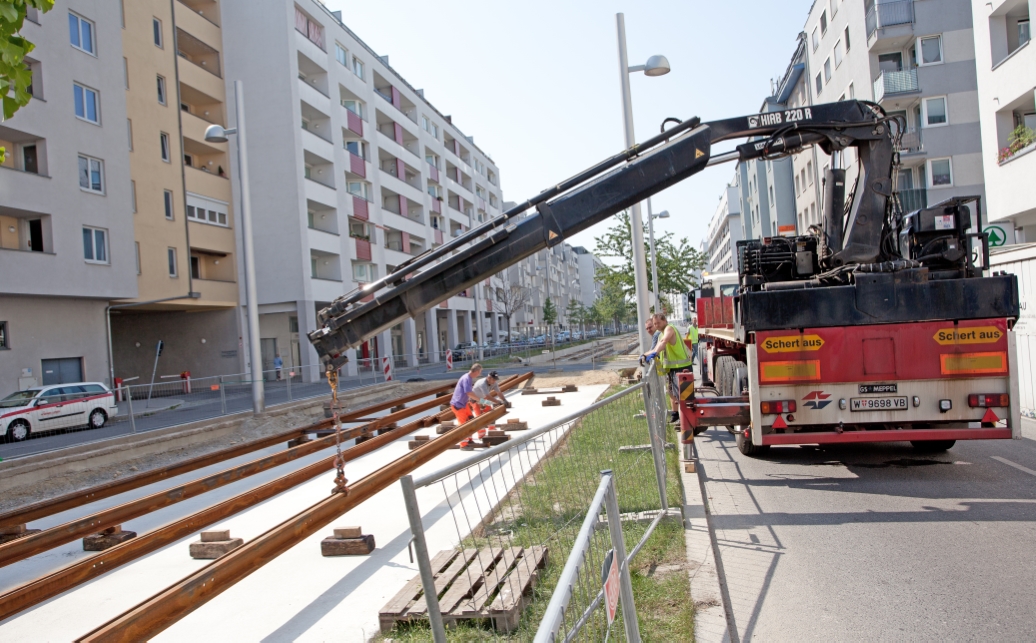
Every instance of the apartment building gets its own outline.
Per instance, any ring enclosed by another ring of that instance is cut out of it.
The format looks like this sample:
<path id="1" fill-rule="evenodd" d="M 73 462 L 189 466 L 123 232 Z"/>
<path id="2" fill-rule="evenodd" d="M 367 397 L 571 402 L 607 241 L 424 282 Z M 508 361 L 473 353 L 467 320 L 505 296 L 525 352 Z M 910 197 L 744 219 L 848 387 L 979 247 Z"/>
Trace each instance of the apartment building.
<path id="1" fill-rule="evenodd" d="M 736 171 L 734 177 L 721 194 L 717 208 L 709 224 L 703 250 L 707 260 L 705 271 L 711 273 L 726 273 L 738 271 L 738 263 L 737 242 L 741 240 L 743 231 L 741 220 L 741 196 L 739 182 L 740 173 Z"/>
<path id="2" fill-rule="evenodd" d="M 234 0 L 221 3 L 226 79 L 243 81 L 248 128 L 259 312 L 264 361 L 279 352 L 288 364 L 301 364 L 306 379 L 319 377 L 316 354 L 302 335 L 316 327 L 316 311 L 344 293 L 389 274 L 403 262 L 501 212 L 500 171 L 489 157 L 388 64 L 388 56 L 379 56 L 343 23 L 349 18 L 312 0 Z M 395 356 L 402 364 L 438 360 L 442 349 L 475 338 L 475 302 L 472 289 L 367 341 L 354 355 L 361 360 Z M 232 177 L 235 200 L 241 192 L 236 177 Z M 352 359 L 346 369 L 353 373 L 359 361 Z"/>
<path id="3" fill-rule="evenodd" d="M 59 0 L 47 15 L 30 9 L 21 34 L 37 45 L 27 60 L 33 74 L 31 102 L 0 125 L 0 142 L 8 151 L 0 172 L 0 325 L 0 395 L 31 385 L 87 380 L 109 381 L 105 310 L 109 301 L 137 296 L 136 261 L 124 80 L 119 72 L 123 66 L 121 18 L 115 1 Z"/>
<path id="4" fill-rule="evenodd" d="M 1036 110 L 1036 50 L 1031 43 L 1031 0 L 1000 0 L 992 2 L 973 0 L 971 5 L 974 27 L 977 77 L 982 145 L 982 163 L 986 186 L 988 220 L 993 244 L 1030 243 L 1036 241 L 1036 192 L 1030 184 L 1036 173 Z"/>
<path id="5" fill-rule="evenodd" d="M 581 246 L 575 246 L 573 250 L 578 265 L 581 299 L 581 303 L 586 307 L 592 307 L 603 295 L 603 284 L 601 280 L 605 264 L 592 252 Z"/>
<path id="6" fill-rule="evenodd" d="M 888 114 L 903 116 L 907 125 L 900 147 L 901 168 L 896 180 L 904 210 L 916 209 L 958 195 L 985 195 L 982 161 L 972 7 L 966 0 L 866 0 L 862 3 L 839 0 L 818 0 L 811 8 L 799 44 L 805 48 L 805 91 L 797 94 L 793 105 L 822 103 L 855 98 L 877 102 Z M 797 155 L 795 170 L 800 182 L 797 212 L 808 224 L 821 221 L 821 180 L 833 161 L 819 150 L 814 153 Z M 855 157 L 850 150 L 837 163 L 847 171 L 847 186 L 856 179 Z"/>
<path id="7" fill-rule="evenodd" d="M 122 3 L 122 71 L 125 99 L 136 259 L 137 297 L 112 303 L 111 320 L 115 377 L 128 378 L 151 375 L 157 342 L 164 342 L 159 373 L 175 374 L 190 370 L 196 377 L 244 372 L 243 350 L 239 350 L 241 321 L 236 261 L 235 213 L 231 204 L 231 166 L 226 144 L 206 143 L 203 131 L 211 124 L 227 125 L 226 88 L 222 67 L 221 3 L 216 0 L 135 0 Z"/>
<path id="8" fill-rule="evenodd" d="M 786 157 L 774 160 L 754 159 L 738 163 L 737 169 L 738 175 L 736 182 L 740 188 L 739 202 L 743 239 L 754 239 L 782 235 L 794 235 L 796 231 L 795 196 L 793 192 L 793 160 Z M 764 100 L 759 113 L 780 111 L 786 108 L 785 96 L 780 93 Z"/>

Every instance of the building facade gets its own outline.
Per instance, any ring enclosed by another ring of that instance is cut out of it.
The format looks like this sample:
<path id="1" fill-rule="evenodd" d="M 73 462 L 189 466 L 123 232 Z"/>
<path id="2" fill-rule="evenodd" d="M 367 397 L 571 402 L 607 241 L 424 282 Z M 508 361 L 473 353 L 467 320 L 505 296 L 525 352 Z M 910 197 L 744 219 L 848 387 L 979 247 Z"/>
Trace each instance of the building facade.
<path id="1" fill-rule="evenodd" d="M 603 287 L 602 278 L 604 267 L 603 262 L 593 253 L 581 246 L 575 246 L 573 250 L 578 267 L 581 297 L 581 303 L 588 308 L 594 305 L 603 296 Z"/>
<path id="2" fill-rule="evenodd" d="M 704 251 L 707 261 L 705 271 L 711 273 L 722 273 L 737 272 L 738 266 L 737 242 L 742 239 L 743 230 L 741 220 L 741 196 L 739 182 L 740 172 L 735 172 L 733 179 L 721 194 L 718 206 L 710 222 L 704 244 Z"/>
<path id="3" fill-rule="evenodd" d="M 26 386 L 84 380 L 107 382 L 109 374 L 105 313 L 108 302 L 138 295 L 124 78 L 114 70 L 123 69 L 121 17 L 117 1 L 59 0 L 47 15 L 30 10 L 21 34 L 37 45 L 26 60 L 33 74 L 30 103 L 0 125 L 0 144 L 8 150 L 0 172 L 0 388 L 2 395 Z"/>
<path id="4" fill-rule="evenodd" d="M 1036 112 L 1036 50 L 1031 43 L 1031 0 L 1002 0 L 991 2 L 972 0 L 973 17 L 982 145 L 982 163 L 986 185 L 988 221 L 993 227 L 991 241 L 996 244 L 1036 242 L 1036 192 L 1029 184 L 1036 174 Z"/>
<path id="5" fill-rule="evenodd" d="M 388 64 L 388 56 L 379 56 L 342 23 L 341 15 L 312 0 L 260 0 L 222 3 L 226 78 L 243 81 L 250 136 L 251 179 L 261 340 L 265 362 L 278 352 L 311 379 L 319 376 L 316 353 L 302 335 L 316 327 L 316 311 L 348 291 L 391 273 L 399 264 L 501 212 L 500 173 L 493 161 Z M 346 367 L 351 371 L 383 356 L 408 365 L 423 360 L 438 361 L 442 348 L 475 339 L 475 298 L 470 290 L 366 342 Z M 234 177 L 235 197 L 241 192 Z"/>

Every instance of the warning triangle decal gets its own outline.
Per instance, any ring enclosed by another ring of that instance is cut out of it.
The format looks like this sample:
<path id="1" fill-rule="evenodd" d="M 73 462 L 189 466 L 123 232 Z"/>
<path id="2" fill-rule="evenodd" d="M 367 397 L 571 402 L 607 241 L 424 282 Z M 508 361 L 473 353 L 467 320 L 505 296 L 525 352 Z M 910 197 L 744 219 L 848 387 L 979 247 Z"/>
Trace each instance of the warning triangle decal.
<path id="1" fill-rule="evenodd" d="M 555 232 L 551 230 L 548 236 L 549 240 L 552 240 L 558 237 L 558 236 Z"/>
<path id="2" fill-rule="evenodd" d="M 695 151 L 695 159 L 701 158 L 705 155 L 701 150 L 697 149 Z"/>

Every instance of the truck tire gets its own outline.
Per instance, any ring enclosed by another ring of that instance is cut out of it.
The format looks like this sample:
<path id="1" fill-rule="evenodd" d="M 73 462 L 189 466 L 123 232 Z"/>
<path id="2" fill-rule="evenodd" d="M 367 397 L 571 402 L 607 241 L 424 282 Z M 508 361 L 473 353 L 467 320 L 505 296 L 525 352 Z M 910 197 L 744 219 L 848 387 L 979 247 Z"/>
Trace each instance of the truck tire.
<path id="1" fill-rule="evenodd" d="M 716 369 L 717 371 L 717 389 L 721 396 L 729 396 L 733 394 L 734 382 L 734 369 L 735 361 L 733 357 L 729 356 L 722 356 L 717 361 Z"/>
<path id="2" fill-rule="evenodd" d="M 738 431 L 736 434 L 737 447 L 741 454 L 750 457 L 754 457 L 762 455 L 769 451 L 771 445 L 760 445 L 758 446 L 753 444 L 750 437 L 746 437 L 744 431 Z"/>
<path id="3" fill-rule="evenodd" d="M 748 373 L 748 369 L 745 363 L 740 361 L 736 361 L 734 367 L 734 373 L 732 395 L 741 395 L 748 392 L 749 388 Z"/>
<path id="4" fill-rule="evenodd" d="M 954 440 L 928 440 L 924 441 L 910 441 L 915 450 L 926 453 L 943 452 L 953 447 L 956 441 Z"/>

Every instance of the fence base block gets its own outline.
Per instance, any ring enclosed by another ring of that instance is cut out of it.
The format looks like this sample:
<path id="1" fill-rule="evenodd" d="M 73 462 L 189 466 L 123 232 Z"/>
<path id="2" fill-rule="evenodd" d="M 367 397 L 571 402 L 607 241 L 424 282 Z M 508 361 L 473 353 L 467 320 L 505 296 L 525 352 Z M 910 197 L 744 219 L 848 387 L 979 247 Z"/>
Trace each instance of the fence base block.
<path id="1" fill-rule="evenodd" d="M 191 543 L 189 547 L 189 552 L 191 557 L 197 559 L 217 559 L 243 545 L 243 538 L 233 538 L 227 540 L 206 542 L 201 540 Z"/>
<path id="2" fill-rule="evenodd" d="M 40 532 L 40 529 L 28 529 L 25 524 L 17 524 L 15 525 L 8 525 L 0 527 L 0 544 L 6 543 Z"/>
<path id="3" fill-rule="evenodd" d="M 321 541 L 321 554 L 326 557 L 339 556 L 368 555 L 376 548 L 374 536 L 371 534 L 367 534 L 356 537 L 343 538 L 333 537 L 326 538 Z"/>
<path id="4" fill-rule="evenodd" d="M 82 542 L 84 551 L 103 551 L 137 536 L 137 533 L 132 531 L 123 531 L 120 525 L 106 529 L 99 533 L 84 537 Z"/>

